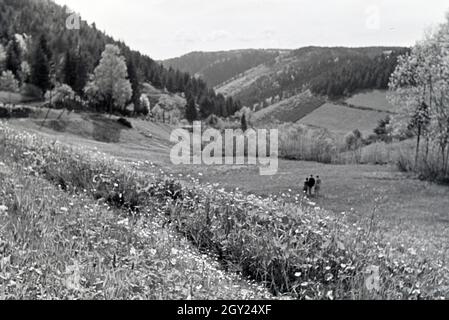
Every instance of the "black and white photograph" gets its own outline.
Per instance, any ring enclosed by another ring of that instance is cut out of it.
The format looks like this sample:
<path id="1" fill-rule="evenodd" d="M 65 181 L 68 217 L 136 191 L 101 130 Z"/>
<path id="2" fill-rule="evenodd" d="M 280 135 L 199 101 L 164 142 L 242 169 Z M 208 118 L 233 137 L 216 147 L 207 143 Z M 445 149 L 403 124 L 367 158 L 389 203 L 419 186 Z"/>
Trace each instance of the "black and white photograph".
<path id="1" fill-rule="evenodd" d="M 163 311 L 179 319 L 246 318 L 268 319 L 289 304 L 298 310 L 305 301 L 408 301 L 449 299 L 449 1 L 443 0 L 83 0 L 0 0 L 0 301 L 139 301 L 172 303 Z"/>

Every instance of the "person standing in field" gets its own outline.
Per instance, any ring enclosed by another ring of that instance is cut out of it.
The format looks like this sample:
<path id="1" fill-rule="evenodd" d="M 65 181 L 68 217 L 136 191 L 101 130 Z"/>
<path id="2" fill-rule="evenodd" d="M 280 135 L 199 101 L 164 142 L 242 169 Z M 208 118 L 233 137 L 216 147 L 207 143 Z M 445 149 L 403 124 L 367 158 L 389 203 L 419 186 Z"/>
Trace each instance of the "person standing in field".
<path id="1" fill-rule="evenodd" d="M 316 181 L 313 176 L 312 174 L 309 179 L 309 185 L 308 183 L 309 189 L 309 195 L 312 196 L 313 190 L 314 186 L 315 188 Z"/>
<path id="2" fill-rule="evenodd" d="M 320 177 L 321 176 L 317 176 L 315 188 L 315 195 L 318 197 L 320 194 L 321 187 L 322 181 Z"/>
<path id="3" fill-rule="evenodd" d="M 307 195 L 309 192 L 309 180 L 307 177 L 304 183 L 303 193 Z"/>

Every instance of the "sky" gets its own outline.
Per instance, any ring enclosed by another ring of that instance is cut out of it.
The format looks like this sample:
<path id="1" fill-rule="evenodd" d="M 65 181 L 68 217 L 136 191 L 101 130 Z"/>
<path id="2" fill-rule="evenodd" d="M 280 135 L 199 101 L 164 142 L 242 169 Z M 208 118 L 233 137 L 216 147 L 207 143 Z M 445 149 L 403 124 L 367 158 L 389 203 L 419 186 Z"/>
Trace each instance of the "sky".
<path id="1" fill-rule="evenodd" d="M 253 48 L 269 48 L 292 49 L 311 45 L 324 46 L 344 46 L 355 47 L 377 45 L 400 46 L 410 46 L 423 37 L 425 31 L 433 28 L 445 20 L 445 16 L 449 9 L 449 2 L 445 0 L 55 0 L 59 4 L 66 5 L 90 23 L 95 22 L 98 29 L 104 31 L 118 40 L 123 40 L 132 48 L 159 60 L 175 57 L 194 51 L 214 51 Z"/>

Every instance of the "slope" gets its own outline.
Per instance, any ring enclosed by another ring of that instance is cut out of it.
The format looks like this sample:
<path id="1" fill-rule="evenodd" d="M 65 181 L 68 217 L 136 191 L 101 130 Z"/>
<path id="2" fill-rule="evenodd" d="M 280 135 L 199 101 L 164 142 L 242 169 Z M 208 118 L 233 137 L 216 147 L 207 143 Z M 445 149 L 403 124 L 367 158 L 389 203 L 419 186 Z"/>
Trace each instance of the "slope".
<path id="1" fill-rule="evenodd" d="M 343 48 L 307 47 L 281 54 L 273 60 L 249 70 L 232 81 L 216 88 L 218 92 L 228 95 L 240 100 L 245 105 L 258 108 L 263 108 L 275 101 L 283 100 L 302 92 L 306 89 L 310 89 L 313 94 L 327 96 L 331 98 L 336 98 L 351 94 L 363 89 L 385 89 L 388 84 L 389 77 L 396 66 L 398 56 L 405 53 L 407 49 L 393 47 Z"/>
<path id="2" fill-rule="evenodd" d="M 213 52 L 193 52 L 177 58 L 162 61 L 162 64 L 167 67 L 171 67 L 192 74 L 205 80 L 210 86 L 216 86 L 227 82 L 242 73 L 252 68 L 265 63 L 273 59 L 279 55 L 281 51 L 274 49 L 264 50 L 266 49 L 248 49 L 246 50 L 237 50 Z"/>

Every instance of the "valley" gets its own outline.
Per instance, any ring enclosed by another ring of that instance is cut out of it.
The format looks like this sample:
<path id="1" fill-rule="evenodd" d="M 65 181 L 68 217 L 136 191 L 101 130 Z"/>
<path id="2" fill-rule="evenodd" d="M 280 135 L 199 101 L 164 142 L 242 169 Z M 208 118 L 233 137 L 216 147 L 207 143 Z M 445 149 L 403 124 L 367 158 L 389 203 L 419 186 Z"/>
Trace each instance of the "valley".
<path id="1" fill-rule="evenodd" d="M 172 144 L 169 139 L 173 126 L 138 120 L 132 120 L 134 129 L 121 128 L 113 119 L 85 114 L 71 114 L 64 116 L 59 120 L 50 120 L 59 113 L 50 113 L 49 120 L 41 127 L 44 110 L 37 112 L 33 118 L 24 120 L 12 120 L 8 123 L 18 129 L 43 135 L 51 140 L 56 139 L 61 143 L 95 153 L 100 152 L 112 157 L 124 165 L 143 171 L 163 170 L 164 174 L 181 181 L 193 177 L 203 184 L 215 185 L 217 189 L 223 188 L 230 192 L 238 190 L 246 194 L 266 197 L 289 195 L 289 201 L 303 202 L 302 183 L 310 174 L 320 175 L 323 179 L 322 197 L 309 199 L 313 204 L 337 215 L 345 213 L 344 218 L 350 221 L 369 221 L 373 212 L 380 231 L 391 236 L 400 229 L 403 234 L 418 229 L 427 230 L 427 237 L 445 237 L 449 228 L 449 190 L 446 186 L 418 180 L 415 176 L 398 172 L 394 166 L 386 165 L 346 165 L 324 164 L 313 162 L 279 160 L 279 172 L 274 176 L 266 177 L 260 176 L 257 166 L 225 166 L 183 165 L 173 166 L 170 161 L 169 154 Z M 116 139 L 106 141 L 100 136 L 95 135 L 96 127 L 101 129 L 103 136 Z M 425 237 L 420 236 L 416 241 L 424 241 Z M 151 134 L 151 139 L 141 133 Z"/>
<path id="2" fill-rule="evenodd" d="M 51 0 L 0 0 L 0 300 L 224 300 L 449 300 L 449 55 L 446 44 L 449 40 L 449 17 L 414 46 L 306 46 L 283 49 L 279 45 L 230 50 L 233 38 L 244 39 L 231 32 L 203 27 L 205 34 L 186 28 L 179 33 L 169 28 L 181 19 L 165 20 L 155 28 L 147 24 L 136 37 L 151 49 L 168 50 L 173 45 L 199 49 L 173 59 L 155 60 L 122 40 L 107 34 L 93 22 L 81 19 L 77 28 L 67 26 L 68 7 Z M 234 164 L 218 165 L 175 163 L 173 150 L 188 154 L 204 152 L 218 160 L 240 157 L 260 164 L 265 157 L 278 166 L 275 175 L 262 175 L 259 166 Z M 264 41 L 279 34 L 259 26 L 251 41 Z M 201 13 L 211 21 L 224 19 L 217 9 Z M 263 132 L 257 139 L 249 140 L 254 129 Z M 143 25 L 152 11 L 141 11 Z M 242 149 L 225 147 L 246 141 Z M 189 142 L 174 150 L 175 140 L 179 146 L 186 136 Z M 164 0 L 154 5 L 155 9 L 164 10 Z M 229 41 L 223 51 L 217 45 Z M 189 143 L 200 135 L 201 143 Z M 157 41 L 159 33 L 165 35 L 164 41 Z M 230 140 L 221 138 L 232 132 Z M 145 3 L 133 4 L 143 9 Z"/>

